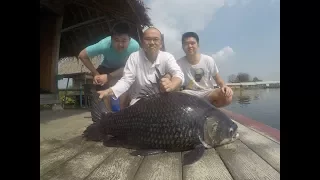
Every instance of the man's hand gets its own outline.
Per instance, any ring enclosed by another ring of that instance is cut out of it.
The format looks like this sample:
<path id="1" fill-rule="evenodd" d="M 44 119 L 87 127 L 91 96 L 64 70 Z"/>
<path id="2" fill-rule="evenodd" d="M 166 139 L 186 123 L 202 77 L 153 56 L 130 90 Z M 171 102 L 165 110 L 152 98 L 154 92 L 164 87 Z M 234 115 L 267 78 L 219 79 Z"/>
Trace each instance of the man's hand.
<path id="1" fill-rule="evenodd" d="M 94 83 L 98 85 L 101 85 L 102 86 L 108 82 L 108 79 L 107 74 L 101 74 L 103 75 L 98 75 L 94 76 Z"/>
<path id="2" fill-rule="evenodd" d="M 108 89 L 100 91 L 97 91 L 98 95 L 99 93 L 99 98 L 102 99 L 105 97 L 109 96 L 113 96 L 114 94 L 111 88 L 108 88 Z"/>
<path id="3" fill-rule="evenodd" d="M 221 89 L 225 96 L 229 97 L 233 95 L 233 90 L 229 87 L 225 85 L 226 86 L 221 87 Z"/>
<path id="4" fill-rule="evenodd" d="M 160 90 L 163 92 L 169 92 L 174 90 L 174 88 L 172 82 L 169 78 L 162 78 L 160 82 Z"/>

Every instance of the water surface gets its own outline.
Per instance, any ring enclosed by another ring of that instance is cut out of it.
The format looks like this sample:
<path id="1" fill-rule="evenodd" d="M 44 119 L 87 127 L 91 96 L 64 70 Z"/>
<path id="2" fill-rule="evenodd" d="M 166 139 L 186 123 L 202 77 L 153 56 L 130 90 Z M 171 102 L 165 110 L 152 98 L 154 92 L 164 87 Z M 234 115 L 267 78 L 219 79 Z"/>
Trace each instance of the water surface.
<path id="1" fill-rule="evenodd" d="M 228 106 L 224 108 L 233 112 L 241 114 L 254 120 L 259 121 L 265 124 L 280 130 L 280 88 L 273 89 L 264 89 L 234 90 L 233 102 Z"/>

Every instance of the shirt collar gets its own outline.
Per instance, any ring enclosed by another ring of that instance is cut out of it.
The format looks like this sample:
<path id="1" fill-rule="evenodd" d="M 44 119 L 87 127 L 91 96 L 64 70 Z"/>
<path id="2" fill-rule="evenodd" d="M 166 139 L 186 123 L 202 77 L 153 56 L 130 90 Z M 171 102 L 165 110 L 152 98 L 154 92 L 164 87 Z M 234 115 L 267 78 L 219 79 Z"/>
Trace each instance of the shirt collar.
<path id="1" fill-rule="evenodd" d="M 155 61 L 152 65 L 152 67 L 156 67 L 155 66 L 160 64 L 160 57 L 159 59 L 161 52 L 160 50 Z M 151 63 L 146 56 L 145 52 L 141 47 L 141 52 L 143 56 L 144 60 L 145 60 Z"/>

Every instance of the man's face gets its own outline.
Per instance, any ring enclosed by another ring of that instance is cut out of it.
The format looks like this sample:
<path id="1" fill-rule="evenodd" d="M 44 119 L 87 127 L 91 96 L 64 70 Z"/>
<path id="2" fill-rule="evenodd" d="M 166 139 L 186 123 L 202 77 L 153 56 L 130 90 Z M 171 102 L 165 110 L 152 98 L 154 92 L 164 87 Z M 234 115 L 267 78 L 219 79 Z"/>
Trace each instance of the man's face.
<path id="1" fill-rule="evenodd" d="M 146 52 L 147 53 L 151 55 L 156 55 L 158 53 L 162 46 L 161 37 L 161 33 L 156 29 L 149 29 L 144 32 L 142 47 Z"/>
<path id="2" fill-rule="evenodd" d="M 197 53 L 198 48 L 198 44 L 195 38 L 193 37 L 187 37 L 189 38 L 185 38 L 183 42 L 182 47 L 184 51 L 187 55 L 193 55 Z"/>
<path id="3" fill-rule="evenodd" d="M 119 52 L 121 52 L 125 50 L 125 48 L 126 50 L 128 46 L 130 41 L 130 37 L 127 35 L 114 35 L 116 36 L 112 36 L 112 45 L 115 50 Z"/>

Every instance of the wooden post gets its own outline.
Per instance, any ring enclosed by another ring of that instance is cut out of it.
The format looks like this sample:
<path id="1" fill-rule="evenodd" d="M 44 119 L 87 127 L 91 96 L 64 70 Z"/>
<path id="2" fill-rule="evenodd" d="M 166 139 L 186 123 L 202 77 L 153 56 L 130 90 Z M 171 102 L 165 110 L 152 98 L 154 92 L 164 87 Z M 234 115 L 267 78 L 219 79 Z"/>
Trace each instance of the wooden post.
<path id="1" fill-rule="evenodd" d="M 52 73 L 52 90 L 55 90 L 55 92 L 52 92 L 56 94 L 56 99 L 59 100 L 58 80 L 57 76 L 58 74 L 58 70 L 59 52 L 60 48 L 61 32 L 63 20 L 63 16 L 57 16 L 56 18 L 54 38 L 53 40 L 52 57 L 52 65 L 53 71 L 51 71 Z M 52 107 L 53 110 L 61 110 L 63 109 L 61 105 L 62 104 L 54 104 Z"/>
<path id="2" fill-rule="evenodd" d="M 55 93 L 58 93 L 58 79 L 57 81 L 58 69 L 59 53 L 60 45 L 61 33 L 63 18 L 63 16 L 57 16 L 56 20 L 55 33 L 53 41 L 52 56 L 52 65 L 54 69 L 52 72 L 52 78 L 54 78 L 52 82 L 56 82 L 54 83 L 52 83 L 53 88 L 51 89 L 55 89 Z"/>

